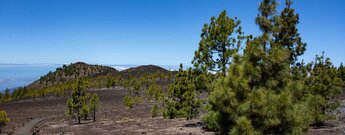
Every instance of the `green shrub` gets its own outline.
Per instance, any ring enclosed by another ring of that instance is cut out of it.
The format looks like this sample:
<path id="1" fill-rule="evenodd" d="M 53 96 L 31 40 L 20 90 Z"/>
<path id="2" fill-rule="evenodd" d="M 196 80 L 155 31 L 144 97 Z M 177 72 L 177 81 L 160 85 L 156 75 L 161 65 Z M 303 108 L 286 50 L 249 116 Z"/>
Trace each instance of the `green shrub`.
<path id="1" fill-rule="evenodd" d="M 124 99 L 124 103 L 126 107 L 131 108 L 132 108 L 135 103 L 135 98 L 131 96 L 125 96 Z"/>
<path id="2" fill-rule="evenodd" d="M 160 115 L 160 111 L 158 105 L 154 105 L 152 108 L 151 113 L 151 117 L 156 117 Z"/>
<path id="3" fill-rule="evenodd" d="M 179 72 L 176 76 L 173 84 L 170 85 L 169 88 L 168 92 L 167 97 L 164 102 L 166 106 L 163 112 L 163 116 L 166 118 L 174 119 L 172 118 L 182 117 L 187 118 L 187 120 L 194 118 L 198 115 L 201 107 L 201 101 L 198 96 L 198 93 L 194 84 L 194 77 L 191 69 L 185 70 L 183 70 L 183 67 L 181 63 L 180 67 Z"/>
<path id="4" fill-rule="evenodd" d="M 7 123 L 11 120 L 7 117 L 7 113 L 4 111 L 0 111 L 0 134 L 2 132 L 2 128 L 6 126 L 6 122 Z"/>

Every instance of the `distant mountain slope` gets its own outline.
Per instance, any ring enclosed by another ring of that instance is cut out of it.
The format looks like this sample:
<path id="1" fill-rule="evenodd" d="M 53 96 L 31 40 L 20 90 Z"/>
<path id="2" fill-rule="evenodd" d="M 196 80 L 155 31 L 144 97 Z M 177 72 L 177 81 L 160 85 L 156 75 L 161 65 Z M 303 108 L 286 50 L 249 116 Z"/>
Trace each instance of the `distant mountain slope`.
<path id="1" fill-rule="evenodd" d="M 82 77 L 93 77 L 106 75 L 110 75 L 118 73 L 119 72 L 115 69 L 111 67 L 106 66 L 96 65 L 87 64 L 83 62 L 76 62 L 78 63 L 73 63 L 69 65 L 63 65 L 63 67 L 61 67 L 57 68 L 55 72 L 50 72 L 47 74 L 43 76 L 38 80 L 28 86 L 29 88 L 47 86 L 52 85 L 57 83 L 75 79 L 75 78 Z"/>
<path id="2" fill-rule="evenodd" d="M 169 71 L 161 67 L 154 65 L 142 65 L 144 66 L 140 66 L 132 68 L 130 68 L 122 71 L 120 72 L 127 73 L 153 73 L 157 72 L 164 73 L 168 73 Z"/>
<path id="3" fill-rule="evenodd" d="M 87 64 L 82 62 L 76 62 L 78 63 L 73 63 L 69 65 L 63 65 L 63 67 L 61 67 L 57 68 L 54 72 L 50 72 L 40 78 L 33 83 L 27 86 L 27 88 L 41 89 L 44 88 L 57 84 L 63 83 L 64 82 L 73 80 L 79 77 L 90 77 L 88 78 L 98 77 L 113 76 L 120 76 L 125 77 L 129 75 L 140 76 L 147 74 L 156 73 L 161 73 L 166 74 L 170 73 L 169 71 L 161 67 L 153 65 L 145 65 L 127 69 L 120 72 L 118 71 L 114 68 L 106 66 L 96 65 Z M 106 80 L 101 80 L 104 81 L 108 81 Z"/>

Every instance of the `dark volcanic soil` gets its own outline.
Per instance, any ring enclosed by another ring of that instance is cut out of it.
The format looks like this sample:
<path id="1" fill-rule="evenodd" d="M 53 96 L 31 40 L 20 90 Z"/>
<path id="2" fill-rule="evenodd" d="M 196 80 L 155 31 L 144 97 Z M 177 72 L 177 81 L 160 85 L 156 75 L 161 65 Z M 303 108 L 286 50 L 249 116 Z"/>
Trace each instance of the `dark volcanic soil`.
<path id="1" fill-rule="evenodd" d="M 95 90 L 90 91 L 97 93 L 99 96 L 101 105 L 96 118 L 98 120 L 94 123 L 90 116 L 88 121 L 82 121 L 82 125 L 75 124 L 74 120 L 65 116 L 67 107 L 66 102 L 67 98 L 48 97 L 43 99 L 32 100 L 34 99 L 27 99 L 14 102 L 5 103 L 0 105 L 0 110 L 5 110 L 11 119 L 11 122 L 4 128 L 4 132 L 12 133 L 16 130 L 20 129 L 27 123 L 36 118 L 43 118 L 43 120 L 36 125 L 32 132 L 36 132 L 38 134 L 84 134 L 107 134 L 111 135 L 116 134 L 190 134 L 215 134 L 212 132 L 208 132 L 201 129 L 200 118 L 188 121 L 184 119 L 164 119 L 161 117 L 152 118 L 150 115 L 150 111 L 153 104 L 146 101 L 145 102 L 130 109 L 125 107 L 123 103 L 123 96 L 129 93 L 120 87 L 119 88 Z"/>
<path id="2" fill-rule="evenodd" d="M 66 102 L 67 98 L 59 98 L 51 96 L 46 98 L 35 99 L 28 99 L 6 103 L 0 105 L 0 110 L 5 110 L 8 114 L 12 121 L 4 128 L 4 132 L 11 133 L 20 129 L 25 125 L 33 120 L 41 120 L 32 131 L 42 135 L 49 134 L 66 134 L 70 135 L 79 134 L 83 135 L 88 134 L 92 135 L 97 134 L 106 134 L 110 135 L 117 134 L 192 134 L 214 134 L 216 133 L 203 130 L 200 123 L 200 118 L 195 119 L 188 121 L 184 119 L 163 119 L 162 117 L 150 118 L 150 110 L 153 103 L 146 102 L 136 106 L 131 109 L 124 107 L 123 100 L 124 95 L 128 94 L 127 91 L 120 87 L 117 88 L 92 90 L 90 91 L 99 94 L 101 106 L 97 114 L 97 122 L 92 122 L 91 117 L 86 121 L 82 121 L 82 125 L 75 124 L 74 120 L 65 116 L 66 112 Z M 344 121 L 345 115 L 345 102 L 342 102 L 343 106 L 336 112 L 339 121 L 331 121 L 326 127 L 315 129 L 311 128 L 307 134 L 327 134 L 336 135 L 344 133 L 345 125 Z"/>

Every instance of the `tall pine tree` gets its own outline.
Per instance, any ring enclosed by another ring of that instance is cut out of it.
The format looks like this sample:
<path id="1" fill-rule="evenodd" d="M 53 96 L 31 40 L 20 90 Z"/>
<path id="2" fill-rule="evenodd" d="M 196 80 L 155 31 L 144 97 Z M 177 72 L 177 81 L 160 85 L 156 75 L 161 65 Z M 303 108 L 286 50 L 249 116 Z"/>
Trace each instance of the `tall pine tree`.
<path id="1" fill-rule="evenodd" d="M 291 8 L 291 1 L 288 0 L 285 8 L 279 17 L 276 12 L 277 1 L 273 0 L 263 0 L 260 5 L 259 9 L 260 15 L 255 19 L 263 34 L 253 39 L 248 39 L 243 55 L 237 55 L 230 66 L 228 73 L 225 78 L 219 78 L 213 86 L 213 90 L 210 94 L 209 99 L 209 114 L 203 119 L 210 128 L 214 128 L 222 134 L 236 134 L 240 131 L 246 131 L 247 134 L 302 134 L 305 129 L 309 126 L 310 120 L 308 108 L 302 100 L 294 97 L 292 89 L 298 88 L 301 91 L 304 87 L 303 83 L 293 80 L 290 66 L 296 59 L 291 60 L 291 56 L 294 56 L 294 52 L 290 50 L 288 43 L 296 44 L 293 38 L 287 39 L 284 38 L 280 39 L 275 37 L 275 35 L 285 36 L 290 35 L 289 31 L 283 31 L 284 27 L 282 23 L 277 23 L 277 18 L 282 18 L 288 21 L 292 16 L 285 17 L 285 12 Z M 283 23 L 290 27 L 298 24 L 291 21 Z M 294 86 L 299 83 L 299 87 Z"/>
<path id="2" fill-rule="evenodd" d="M 210 24 L 205 24 L 202 30 L 201 38 L 198 49 L 195 53 L 195 56 L 192 62 L 196 68 L 203 69 L 203 70 L 219 72 L 224 76 L 225 76 L 227 68 L 231 62 L 232 55 L 238 52 L 241 42 L 241 38 L 237 38 L 244 34 L 241 32 L 240 21 L 231 18 L 227 15 L 226 11 L 222 11 L 218 17 L 212 17 Z"/>

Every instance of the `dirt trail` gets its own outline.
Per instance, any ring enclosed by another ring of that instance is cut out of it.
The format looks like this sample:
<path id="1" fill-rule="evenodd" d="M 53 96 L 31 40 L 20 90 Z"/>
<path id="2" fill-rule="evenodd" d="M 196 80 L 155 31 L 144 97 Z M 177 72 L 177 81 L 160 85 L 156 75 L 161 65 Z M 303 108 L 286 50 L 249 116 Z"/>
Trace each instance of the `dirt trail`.
<path id="1" fill-rule="evenodd" d="M 19 128 L 13 132 L 13 135 L 28 135 L 32 134 L 32 130 L 35 126 L 37 124 L 44 119 L 46 118 L 44 118 L 35 118 L 31 120 L 22 127 Z M 47 118 L 49 117 L 45 117 Z"/>

